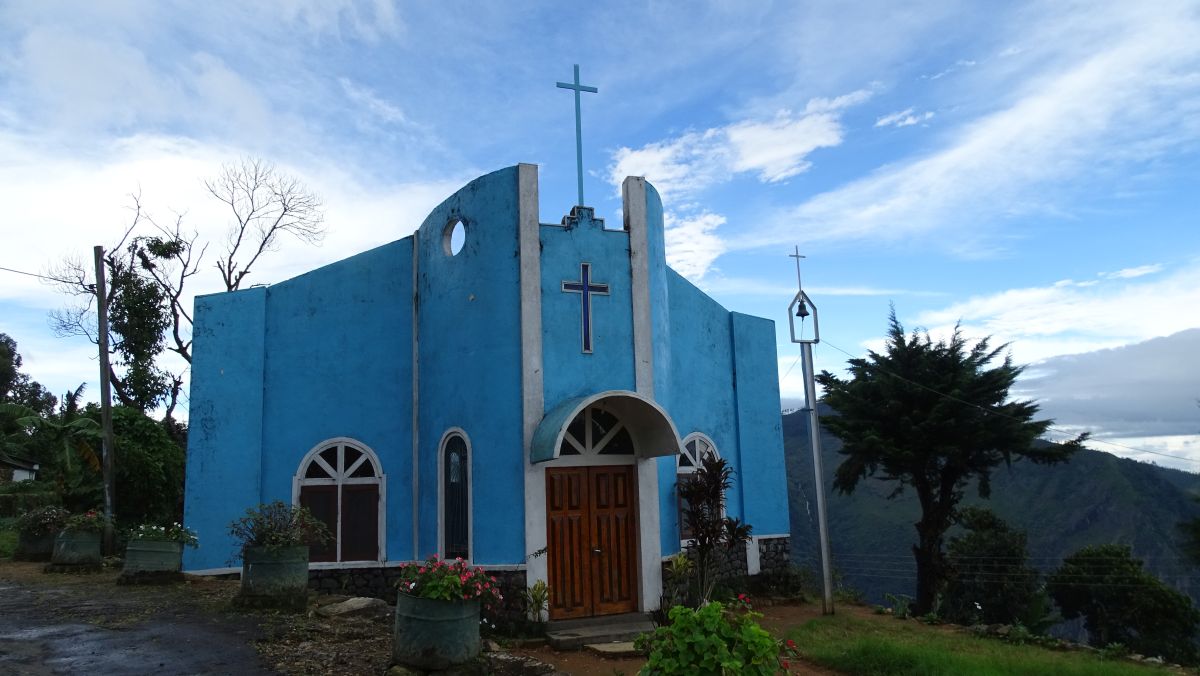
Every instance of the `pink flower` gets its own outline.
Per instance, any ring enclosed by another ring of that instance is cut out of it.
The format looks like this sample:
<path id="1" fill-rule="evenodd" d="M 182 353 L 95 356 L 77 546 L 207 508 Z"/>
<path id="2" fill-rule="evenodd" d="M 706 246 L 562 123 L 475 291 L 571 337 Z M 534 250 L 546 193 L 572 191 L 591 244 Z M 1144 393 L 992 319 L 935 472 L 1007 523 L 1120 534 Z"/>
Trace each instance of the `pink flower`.
<path id="1" fill-rule="evenodd" d="M 419 568 L 418 573 L 423 574 L 427 572 L 426 568 L 423 566 Z"/>

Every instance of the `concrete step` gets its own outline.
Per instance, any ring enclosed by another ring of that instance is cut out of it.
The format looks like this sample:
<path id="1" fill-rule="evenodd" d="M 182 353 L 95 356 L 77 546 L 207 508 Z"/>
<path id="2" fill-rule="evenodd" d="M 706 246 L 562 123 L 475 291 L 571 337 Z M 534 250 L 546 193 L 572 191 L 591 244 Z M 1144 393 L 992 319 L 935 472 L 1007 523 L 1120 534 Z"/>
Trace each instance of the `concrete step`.
<path id="1" fill-rule="evenodd" d="M 646 614 L 625 614 L 627 615 L 605 616 L 552 622 L 548 627 L 546 634 L 549 645 L 556 650 L 578 650 L 586 645 L 631 642 L 640 635 L 654 630 L 654 624 Z"/>
<path id="2" fill-rule="evenodd" d="M 583 648 L 588 651 L 599 655 L 603 657 L 616 658 L 638 657 L 643 654 L 636 649 L 633 641 L 624 641 L 621 642 L 586 644 Z"/>

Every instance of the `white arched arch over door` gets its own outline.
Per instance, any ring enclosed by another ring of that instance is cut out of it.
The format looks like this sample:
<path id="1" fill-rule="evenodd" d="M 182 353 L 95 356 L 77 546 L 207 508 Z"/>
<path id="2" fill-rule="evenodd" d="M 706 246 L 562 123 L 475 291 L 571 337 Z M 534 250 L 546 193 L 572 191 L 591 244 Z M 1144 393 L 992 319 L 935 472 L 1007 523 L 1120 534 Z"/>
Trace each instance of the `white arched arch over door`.
<path id="1" fill-rule="evenodd" d="M 293 504 L 308 507 L 316 517 L 326 523 L 334 537 L 329 546 L 311 550 L 310 561 L 318 565 L 385 561 L 386 479 L 376 453 L 365 444 L 347 437 L 336 437 L 317 444 L 304 456 L 293 479 Z"/>

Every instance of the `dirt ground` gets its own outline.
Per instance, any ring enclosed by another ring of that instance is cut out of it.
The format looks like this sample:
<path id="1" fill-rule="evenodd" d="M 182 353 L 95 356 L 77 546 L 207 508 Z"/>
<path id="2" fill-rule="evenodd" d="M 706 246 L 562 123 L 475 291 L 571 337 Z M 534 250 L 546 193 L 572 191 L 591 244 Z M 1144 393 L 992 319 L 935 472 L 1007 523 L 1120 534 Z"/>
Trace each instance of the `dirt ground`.
<path id="1" fill-rule="evenodd" d="M 235 676 L 256 676 L 262 674 L 384 674 L 390 658 L 391 631 L 389 621 L 353 618 L 331 620 L 308 614 L 239 611 L 231 606 L 239 582 L 189 576 L 185 582 L 163 586 L 116 586 L 116 571 L 88 574 L 44 574 L 41 564 L 0 561 L 0 673 L 39 676 L 51 674 L 229 674 Z M 607 659 L 586 651 L 559 653 L 544 647 L 510 650 L 554 665 L 559 671 L 579 676 L 633 674 L 645 663 L 641 658 Z M 776 605 L 763 609 L 763 625 L 778 637 L 784 629 L 820 615 L 819 605 Z M 806 674 L 834 673 L 798 663 L 791 673 Z"/>

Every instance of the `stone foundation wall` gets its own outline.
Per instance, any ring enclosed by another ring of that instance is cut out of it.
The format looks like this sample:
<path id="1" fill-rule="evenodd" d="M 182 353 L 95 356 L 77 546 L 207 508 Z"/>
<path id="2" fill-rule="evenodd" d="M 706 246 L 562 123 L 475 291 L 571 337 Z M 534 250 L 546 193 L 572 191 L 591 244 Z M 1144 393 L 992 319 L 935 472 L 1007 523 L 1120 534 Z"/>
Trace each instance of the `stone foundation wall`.
<path id="1" fill-rule="evenodd" d="M 320 593 L 379 598 L 393 605 L 396 600 L 396 585 L 399 579 L 399 567 L 374 566 L 370 567 L 335 569 L 309 569 L 309 588 Z M 499 616 L 506 619 L 520 620 L 524 615 L 526 578 L 525 570 L 490 570 L 484 570 L 496 579 L 503 599 L 501 603 Z"/>
<path id="2" fill-rule="evenodd" d="M 758 540 L 758 545 L 760 561 L 760 569 L 762 573 L 778 573 L 786 571 L 790 565 L 790 537 L 782 537 Z"/>

